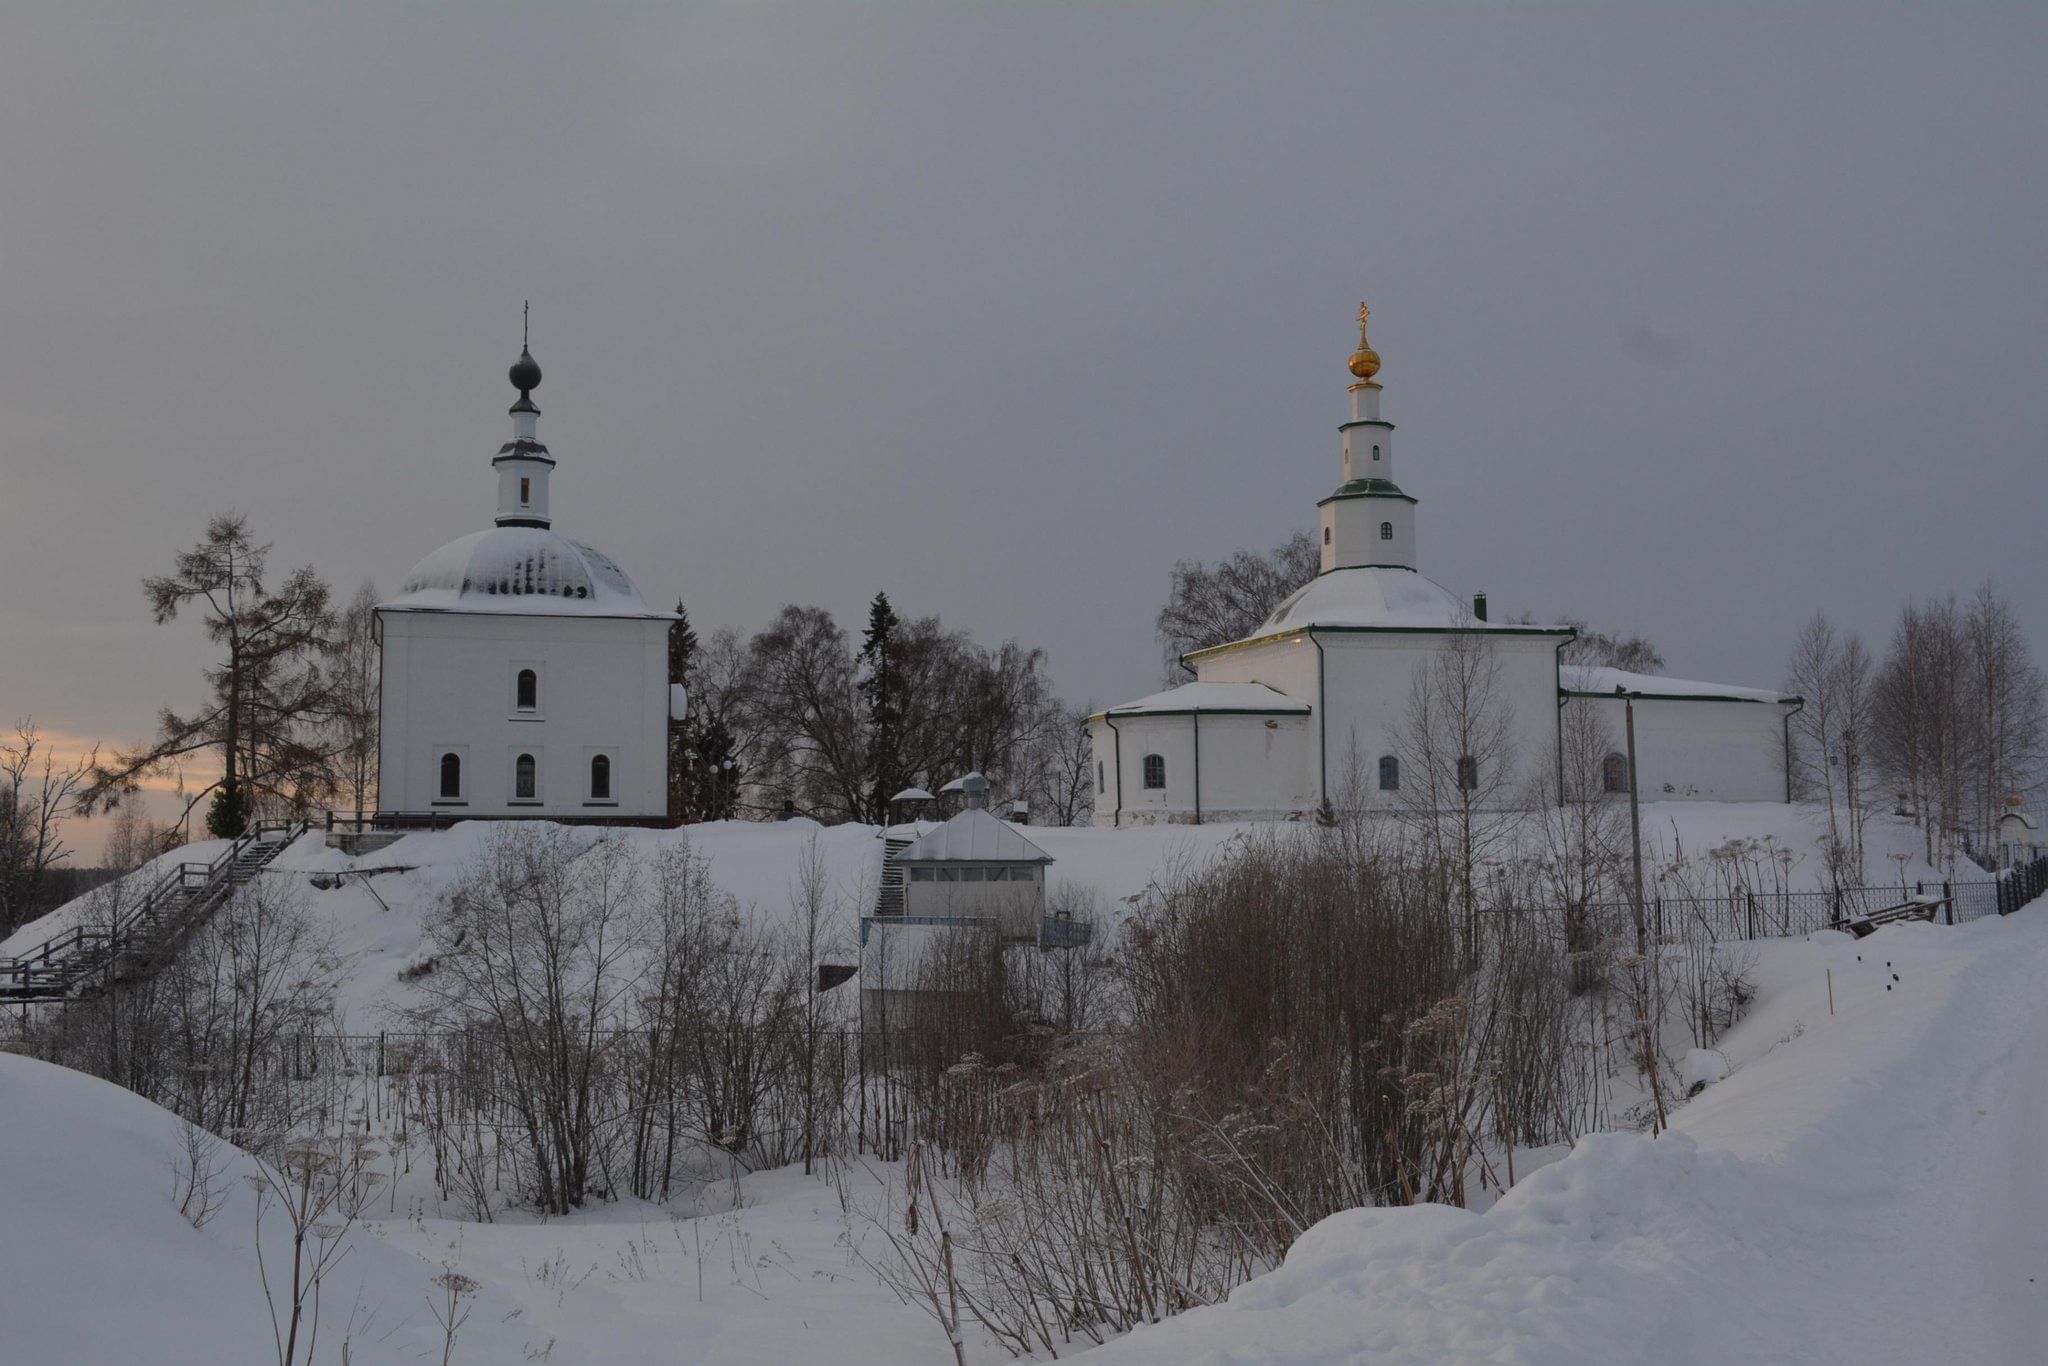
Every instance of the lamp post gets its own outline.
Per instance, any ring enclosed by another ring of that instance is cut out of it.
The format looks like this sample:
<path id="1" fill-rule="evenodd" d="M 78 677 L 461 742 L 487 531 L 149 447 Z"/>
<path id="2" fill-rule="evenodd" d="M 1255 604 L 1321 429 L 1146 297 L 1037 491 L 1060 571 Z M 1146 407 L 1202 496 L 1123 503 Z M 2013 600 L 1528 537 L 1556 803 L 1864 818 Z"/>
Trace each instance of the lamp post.
<path id="1" fill-rule="evenodd" d="M 1643 893 L 1642 864 L 1640 833 L 1639 795 L 1633 711 L 1633 695 L 1617 684 L 1616 693 L 1624 700 L 1632 847 L 1633 885 L 1633 910 L 1637 952 L 1639 957 L 1647 953 L 1647 937 Z"/>

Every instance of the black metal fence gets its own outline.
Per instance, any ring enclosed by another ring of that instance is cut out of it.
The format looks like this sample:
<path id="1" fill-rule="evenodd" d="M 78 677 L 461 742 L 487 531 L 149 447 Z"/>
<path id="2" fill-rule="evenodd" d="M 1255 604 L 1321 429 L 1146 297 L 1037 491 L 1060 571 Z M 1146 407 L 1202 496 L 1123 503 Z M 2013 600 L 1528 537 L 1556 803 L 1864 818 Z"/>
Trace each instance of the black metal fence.
<path id="1" fill-rule="evenodd" d="M 1936 900 L 1940 905 L 1939 920 L 1953 925 L 1989 916 L 2010 914 L 2048 890 L 2048 856 L 2003 873 L 1995 879 L 1871 887 L 1849 887 L 1818 891 L 1751 891 L 1744 889 L 1725 897 L 1656 897 L 1644 906 L 1651 932 L 1660 938 L 1699 925 L 1717 940 L 1749 940 L 1804 935 L 1866 917 L 1917 900 Z M 1626 918 L 1631 908 L 1625 902 L 1591 908 L 1602 917 Z"/>

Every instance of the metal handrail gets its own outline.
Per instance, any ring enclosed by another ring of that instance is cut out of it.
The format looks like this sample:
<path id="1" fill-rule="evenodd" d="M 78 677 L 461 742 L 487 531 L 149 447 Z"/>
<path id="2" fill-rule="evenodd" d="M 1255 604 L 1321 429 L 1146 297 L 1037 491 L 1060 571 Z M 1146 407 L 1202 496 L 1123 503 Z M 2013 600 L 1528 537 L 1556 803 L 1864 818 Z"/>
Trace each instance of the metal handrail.
<path id="1" fill-rule="evenodd" d="M 259 822 L 208 861 L 182 860 L 168 867 L 127 914 L 119 915 L 110 926 L 73 925 L 19 956 L 0 958 L 0 983 L 11 981 L 19 989 L 31 988 L 36 978 L 61 982 L 67 973 L 81 974 L 101 961 L 118 957 L 137 934 L 138 928 L 156 917 L 167 902 L 175 901 L 188 920 L 212 901 L 250 850 L 268 843 L 281 850 L 309 828 L 308 820 Z M 184 926 L 169 924 L 161 938 L 170 939 Z"/>

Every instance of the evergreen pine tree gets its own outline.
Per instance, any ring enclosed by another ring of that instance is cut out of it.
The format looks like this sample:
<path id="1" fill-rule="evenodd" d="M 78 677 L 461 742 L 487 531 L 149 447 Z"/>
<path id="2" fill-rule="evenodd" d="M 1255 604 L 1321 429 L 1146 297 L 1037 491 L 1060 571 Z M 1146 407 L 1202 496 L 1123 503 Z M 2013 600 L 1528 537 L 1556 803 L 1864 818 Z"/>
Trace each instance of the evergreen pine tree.
<path id="1" fill-rule="evenodd" d="M 697 799 L 701 785 L 697 766 L 696 725 L 691 715 L 681 719 L 670 717 L 667 733 L 667 807 L 670 818 L 679 822 L 706 818 Z M 679 619 L 671 627 L 668 643 L 668 682 L 688 687 L 690 664 L 699 644 L 683 603 L 679 598 L 675 610 Z"/>
<path id="2" fill-rule="evenodd" d="M 731 735 L 721 719 L 713 718 L 697 728 L 694 735 L 692 761 L 695 780 L 693 799 L 700 818 L 706 820 L 732 819 L 735 815 L 742 774 Z"/>
<path id="3" fill-rule="evenodd" d="M 896 632 L 899 622 L 884 592 L 875 595 L 859 658 L 865 672 L 857 686 L 867 708 L 869 766 L 871 775 L 871 819 L 886 823 L 889 800 L 900 787 L 900 736 L 902 713 L 901 682 L 896 659 Z"/>

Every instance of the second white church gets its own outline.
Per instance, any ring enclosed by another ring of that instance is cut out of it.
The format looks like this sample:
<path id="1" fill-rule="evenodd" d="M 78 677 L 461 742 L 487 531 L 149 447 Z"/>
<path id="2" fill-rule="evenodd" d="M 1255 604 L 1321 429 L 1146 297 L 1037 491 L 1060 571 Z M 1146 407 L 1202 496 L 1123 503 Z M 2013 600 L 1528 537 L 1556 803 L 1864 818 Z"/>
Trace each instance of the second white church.
<path id="1" fill-rule="evenodd" d="M 1410 711 L 1417 673 L 1448 648 L 1486 652 L 1494 699 L 1492 724 L 1505 736 L 1486 756 L 1456 756 L 1454 782 L 1494 793 L 1519 792 L 1557 780 L 1566 707 L 1588 708 L 1614 747 L 1601 764 L 1605 785 L 1624 792 L 1630 781 L 1621 739 L 1624 706 L 1633 708 L 1640 796 L 1728 801 L 1788 801 L 1787 722 L 1801 701 L 1775 691 L 1693 682 L 1559 663 L 1571 627 L 1490 623 L 1483 597 L 1469 602 L 1418 572 L 1415 500 L 1394 481 L 1394 426 L 1380 416 L 1379 358 L 1366 339 L 1367 309 L 1361 304 L 1359 347 L 1350 359 L 1352 415 L 1341 427 L 1343 483 L 1320 502 L 1321 573 L 1282 602 L 1251 636 L 1186 655 L 1197 681 L 1111 708 L 1091 718 L 1097 825 L 1298 817 L 1346 800 L 1390 808 L 1402 800 L 1404 754 L 1412 754 Z M 1486 762 L 1509 762 L 1514 773 L 1481 772 Z"/>

